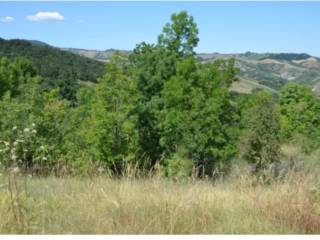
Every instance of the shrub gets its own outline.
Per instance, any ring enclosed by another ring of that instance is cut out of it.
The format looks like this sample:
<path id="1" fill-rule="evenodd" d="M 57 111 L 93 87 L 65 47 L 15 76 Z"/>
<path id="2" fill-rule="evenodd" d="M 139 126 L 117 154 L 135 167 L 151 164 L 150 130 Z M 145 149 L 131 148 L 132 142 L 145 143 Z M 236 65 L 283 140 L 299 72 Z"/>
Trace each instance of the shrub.
<path id="1" fill-rule="evenodd" d="M 242 152 L 245 159 L 254 166 L 254 172 L 258 173 L 262 170 L 267 168 L 270 164 L 278 161 L 280 152 L 280 130 L 279 115 L 277 111 L 271 94 L 264 92 L 259 92 L 253 100 L 251 106 L 244 114 L 245 128 L 242 140 Z"/>
<path id="2" fill-rule="evenodd" d="M 23 129 L 17 127 L 13 127 L 11 137 L 8 139 L 0 141 L 0 161 L 5 168 L 17 167 L 25 171 L 25 172 L 30 170 L 42 172 L 46 169 L 50 169 L 50 160 L 48 152 L 48 146 L 42 145 L 37 135 L 37 132 L 35 124 L 31 124 L 31 126 Z"/>
<path id="3" fill-rule="evenodd" d="M 180 149 L 169 158 L 165 160 L 164 164 L 165 168 L 166 175 L 169 177 L 185 177 L 190 176 L 192 172 L 193 166 L 192 160 L 187 158 L 186 154 L 186 150 Z"/>

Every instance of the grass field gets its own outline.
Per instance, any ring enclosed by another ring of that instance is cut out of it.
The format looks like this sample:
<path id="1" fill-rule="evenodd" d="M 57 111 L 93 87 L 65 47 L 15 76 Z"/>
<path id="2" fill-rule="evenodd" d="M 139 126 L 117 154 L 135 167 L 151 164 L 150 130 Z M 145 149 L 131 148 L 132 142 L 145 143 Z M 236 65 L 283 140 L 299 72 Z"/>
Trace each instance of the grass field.
<path id="1" fill-rule="evenodd" d="M 254 89 L 262 89 L 268 91 L 272 93 L 276 93 L 277 91 L 271 88 L 264 85 L 260 84 L 256 81 L 252 79 L 249 79 L 241 77 L 239 81 L 233 83 L 231 87 L 231 90 L 235 92 L 249 94 L 250 92 L 251 94 Z"/>
<path id="2" fill-rule="evenodd" d="M 320 233 L 320 205 L 319 176 L 312 174 L 297 174 L 290 176 L 283 182 L 274 183 L 270 185 L 256 184 L 252 177 L 236 176 L 223 181 L 214 183 L 209 180 L 196 180 L 188 179 L 177 181 L 158 178 L 136 179 L 127 178 L 119 179 L 112 179 L 104 177 L 86 178 L 33 178 L 2 174 L 0 178 L 0 234 L 7 234 L 113 234 L 262 234 L 291 234 Z"/>

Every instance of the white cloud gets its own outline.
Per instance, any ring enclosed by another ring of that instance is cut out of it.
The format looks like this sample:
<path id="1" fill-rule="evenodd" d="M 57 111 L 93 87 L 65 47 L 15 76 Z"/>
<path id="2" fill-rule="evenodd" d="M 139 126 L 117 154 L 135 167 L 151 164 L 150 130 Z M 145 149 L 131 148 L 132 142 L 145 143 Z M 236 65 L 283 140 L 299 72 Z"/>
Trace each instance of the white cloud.
<path id="1" fill-rule="evenodd" d="M 62 21 L 64 20 L 64 16 L 63 16 L 58 12 L 38 12 L 37 14 L 28 16 L 26 18 L 30 21 Z"/>
<path id="2" fill-rule="evenodd" d="M 15 20 L 13 17 L 9 16 L 6 16 L 2 18 L 1 17 L 0 21 L 5 23 L 9 23 L 14 21 Z"/>

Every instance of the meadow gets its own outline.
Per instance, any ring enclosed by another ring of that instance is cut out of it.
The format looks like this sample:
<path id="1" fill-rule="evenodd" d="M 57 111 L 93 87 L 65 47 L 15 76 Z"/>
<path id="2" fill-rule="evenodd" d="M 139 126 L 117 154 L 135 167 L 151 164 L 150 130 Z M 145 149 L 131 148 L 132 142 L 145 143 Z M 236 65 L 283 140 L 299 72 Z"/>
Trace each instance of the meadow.
<path id="1" fill-rule="evenodd" d="M 158 176 L 134 176 L 130 174 L 120 177 L 112 177 L 103 175 L 91 177 L 35 177 L 13 173 L 3 173 L 0 178 L 0 234 L 7 234 L 320 234 L 320 178 L 319 169 L 312 165 L 317 159 L 317 154 L 304 161 L 310 165 L 304 166 L 302 170 L 288 172 L 284 178 L 265 183 L 260 182 L 257 178 L 246 173 L 245 167 L 237 166 L 225 179 L 201 179 L 192 177 L 175 179 Z"/>

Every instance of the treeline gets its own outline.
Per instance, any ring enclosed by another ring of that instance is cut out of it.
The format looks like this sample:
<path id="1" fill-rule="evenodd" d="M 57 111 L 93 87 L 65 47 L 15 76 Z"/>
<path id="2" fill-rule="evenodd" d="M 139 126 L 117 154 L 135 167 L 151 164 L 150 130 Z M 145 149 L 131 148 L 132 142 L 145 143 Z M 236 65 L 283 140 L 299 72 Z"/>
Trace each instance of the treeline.
<path id="1" fill-rule="evenodd" d="M 2 57 L 0 64 L 0 163 L 3 168 L 18 168 L 24 171 L 41 174 L 54 173 L 86 174 L 107 170 L 120 175 L 130 166 L 147 172 L 160 171 L 167 176 L 187 176 L 195 172 L 199 177 L 226 174 L 236 159 L 243 158 L 254 166 L 254 173 L 258 174 L 280 161 L 280 147 L 283 142 L 299 141 L 305 151 L 311 151 L 319 147 L 320 133 L 320 103 L 308 86 L 290 83 L 281 89 L 278 103 L 269 92 L 258 92 L 252 95 L 232 95 L 229 90 L 232 83 L 237 80 L 238 71 L 233 60 L 220 60 L 205 64 L 197 63 L 194 49 L 198 43 L 198 29 L 192 17 L 185 12 L 172 15 L 170 23 L 166 24 L 156 44 L 139 43 L 130 56 L 126 57 L 116 54 L 106 66 L 106 72 L 94 86 L 83 86 L 77 90 L 74 101 L 60 97 L 58 88 L 50 88 L 45 91 L 40 87 L 44 80 L 30 62 L 22 59 L 10 60 Z"/>
<path id="2" fill-rule="evenodd" d="M 25 40 L 5 40 L 0 38 L 0 56 L 9 58 L 11 61 L 18 57 L 22 57 L 30 60 L 37 71 L 38 74 L 44 78 L 42 85 L 43 89 L 58 88 L 61 96 L 69 100 L 74 100 L 77 91 L 79 87 L 79 81 L 83 81 L 96 82 L 98 78 L 104 74 L 105 68 L 104 64 L 100 62 L 74 54 L 46 45 L 33 44 Z"/>

